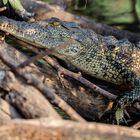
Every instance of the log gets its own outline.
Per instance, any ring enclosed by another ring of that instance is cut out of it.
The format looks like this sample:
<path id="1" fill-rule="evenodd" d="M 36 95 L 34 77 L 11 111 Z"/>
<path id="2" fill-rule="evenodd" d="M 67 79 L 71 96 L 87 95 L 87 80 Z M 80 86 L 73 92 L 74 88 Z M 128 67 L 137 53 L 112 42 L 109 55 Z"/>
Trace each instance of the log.
<path id="1" fill-rule="evenodd" d="M 140 139 L 140 135 L 139 131 L 131 128 L 117 126 L 101 124 L 97 123 L 84 123 L 68 121 L 61 120 L 57 120 L 42 118 L 43 119 L 33 120 L 26 120 L 28 121 L 20 120 L 16 120 L 12 122 L 8 123 L 3 126 L 0 127 L 0 136 L 1 140 L 10 140 L 8 139 L 15 140 L 42 140 L 90 140 L 106 140 L 104 139 L 111 140 L 138 140 Z"/>

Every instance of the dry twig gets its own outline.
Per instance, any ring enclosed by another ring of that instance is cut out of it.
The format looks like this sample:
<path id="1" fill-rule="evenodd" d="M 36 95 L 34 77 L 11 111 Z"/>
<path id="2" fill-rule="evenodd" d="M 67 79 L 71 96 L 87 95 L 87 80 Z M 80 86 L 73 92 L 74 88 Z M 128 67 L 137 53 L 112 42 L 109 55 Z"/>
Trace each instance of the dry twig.
<path id="1" fill-rule="evenodd" d="M 83 77 L 82 77 L 81 73 L 75 73 L 68 70 L 59 65 L 57 62 L 48 56 L 45 56 L 45 60 L 51 65 L 55 68 L 61 73 L 68 76 L 73 78 L 77 80 L 86 86 L 94 90 L 94 91 L 99 93 L 104 96 L 108 98 L 108 99 L 115 100 L 117 96 L 112 94 L 112 93 L 109 92 L 103 89 L 92 83 Z"/>

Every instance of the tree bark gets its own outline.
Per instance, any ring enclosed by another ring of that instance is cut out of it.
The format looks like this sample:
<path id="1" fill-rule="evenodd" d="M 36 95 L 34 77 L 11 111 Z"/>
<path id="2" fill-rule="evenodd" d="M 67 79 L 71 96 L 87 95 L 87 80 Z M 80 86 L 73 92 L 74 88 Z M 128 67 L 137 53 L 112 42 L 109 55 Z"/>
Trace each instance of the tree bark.
<path id="1" fill-rule="evenodd" d="M 39 120 L 30 120 L 26 121 L 22 120 L 15 120 L 14 122 L 8 123 L 0 128 L 0 136 L 1 140 L 10 140 L 8 139 L 15 140 L 42 140 L 74 140 L 102 140 L 106 140 L 104 139 L 111 140 L 138 140 L 140 139 L 140 134 L 138 130 L 136 130 L 124 127 L 107 125 L 103 124 L 91 123 L 81 123 L 69 121 L 60 120 L 46 119 L 41 119 Z"/>

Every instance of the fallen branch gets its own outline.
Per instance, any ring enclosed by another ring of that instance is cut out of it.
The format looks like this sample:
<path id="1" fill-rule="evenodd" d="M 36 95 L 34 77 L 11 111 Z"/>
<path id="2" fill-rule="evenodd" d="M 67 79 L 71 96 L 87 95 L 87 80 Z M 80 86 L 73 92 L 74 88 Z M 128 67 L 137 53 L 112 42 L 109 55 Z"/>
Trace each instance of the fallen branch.
<path id="1" fill-rule="evenodd" d="M 34 140 L 53 140 L 51 139 L 60 140 L 94 140 L 92 139 L 101 140 L 106 140 L 104 139 L 113 140 L 111 139 L 118 140 L 139 140 L 140 138 L 140 132 L 137 130 L 131 128 L 109 125 L 102 124 L 96 123 L 83 123 L 70 121 L 60 120 L 49 119 L 43 118 L 45 119 L 41 119 L 35 120 L 37 119 L 31 120 L 26 120 L 28 121 L 22 120 L 16 120 L 12 121 L 1 127 L 0 128 L 0 136 L 1 140 L 7 140 L 11 139 L 13 140 L 17 139 Z"/>
<path id="2" fill-rule="evenodd" d="M 108 98 L 108 99 L 115 100 L 117 96 L 112 94 L 112 93 L 109 92 L 101 88 L 89 81 L 83 77 L 82 77 L 81 73 L 75 73 L 68 70 L 59 65 L 57 62 L 50 57 L 49 56 L 45 56 L 45 60 L 56 69 L 62 74 L 63 74 L 75 79 L 83 84 L 88 87 L 92 89 L 96 92 L 99 93 L 104 96 Z"/>

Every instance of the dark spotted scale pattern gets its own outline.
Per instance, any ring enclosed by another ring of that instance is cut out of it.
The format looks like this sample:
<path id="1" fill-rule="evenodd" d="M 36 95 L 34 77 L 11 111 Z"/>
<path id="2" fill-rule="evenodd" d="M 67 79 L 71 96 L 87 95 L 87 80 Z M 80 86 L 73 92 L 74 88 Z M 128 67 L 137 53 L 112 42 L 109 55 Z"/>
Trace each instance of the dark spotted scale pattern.
<path id="1" fill-rule="evenodd" d="M 60 58 L 67 62 L 72 64 L 83 72 L 100 79 L 113 83 L 117 85 L 124 85 L 128 87 L 131 91 L 125 93 L 119 97 L 116 101 L 116 106 L 123 108 L 128 105 L 129 107 L 136 101 L 140 101 L 140 49 L 139 45 L 136 46 L 125 39 L 118 40 L 112 36 L 102 36 L 97 34 L 93 31 L 88 29 L 82 29 L 76 25 L 76 26 L 65 23 L 64 25 L 62 20 L 61 23 L 57 23 L 57 26 L 53 26 L 54 24 L 36 22 L 31 23 L 16 21 L 4 17 L 0 17 L 0 30 L 7 32 L 18 38 L 36 46 L 42 48 L 47 48 L 49 49 L 55 47 L 69 39 L 73 39 L 72 43 L 65 48 L 66 49 L 59 50 L 59 54 L 63 56 Z"/>

